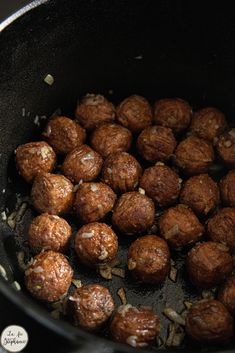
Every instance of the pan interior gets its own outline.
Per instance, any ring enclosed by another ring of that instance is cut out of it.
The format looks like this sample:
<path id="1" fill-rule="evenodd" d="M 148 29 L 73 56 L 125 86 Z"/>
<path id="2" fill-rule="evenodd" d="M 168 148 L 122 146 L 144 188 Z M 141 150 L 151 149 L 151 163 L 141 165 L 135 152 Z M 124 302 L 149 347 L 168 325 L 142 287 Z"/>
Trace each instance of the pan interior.
<path id="1" fill-rule="evenodd" d="M 190 4 L 185 1 L 159 1 L 157 11 L 153 10 L 156 4 L 151 0 L 132 2 L 123 0 L 110 2 L 106 0 L 96 1 L 70 0 L 68 6 L 68 1 L 52 1 L 37 8 L 23 16 L 1 34 L 0 47 L 0 70 L 2 79 L 0 83 L 1 159 L 0 181 L 1 189 L 7 191 L 0 194 L 1 212 L 6 210 L 9 215 L 15 208 L 18 196 L 21 200 L 29 195 L 29 188 L 19 177 L 15 169 L 13 151 L 19 144 L 40 139 L 40 133 L 45 123 L 44 116 L 48 117 L 59 107 L 64 115 L 73 116 L 77 98 L 86 93 L 98 92 L 102 94 L 115 103 L 134 93 L 145 96 L 152 104 L 155 99 L 178 96 L 187 100 L 192 104 L 194 109 L 205 106 L 212 105 L 224 111 L 231 125 L 234 121 L 235 91 L 234 79 L 235 71 L 230 46 L 233 31 L 232 22 L 232 13 L 229 8 L 221 9 L 204 4 L 202 13 L 199 4 Z M 179 273 L 175 284 L 169 278 L 162 286 L 149 286 L 136 283 L 128 275 L 123 279 L 113 275 L 112 281 L 104 280 L 94 271 L 81 266 L 78 262 L 71 246 L 69 257 L 77 278 L 84 284 L 98 282 L 108 287 L 113 295 L 117 305 L 121 303 L 116 290 L 125 287 L 128 302 L 134 305 L 142 304 L 153 307 L 161 317 L 162 325 L 161 338 L 166 339 L 169 322 L 161 313 L 167 305 L 180 313 L 184 308 L 183 299 L 193 299 L 199 295 L 191 286 L 184 269 L 184 253 L 171 253 Z M 3 262 L 13 270 L 13 278 L 22 284 L 22 274 L 17 264 L 16 253 L 23 250 L 26 254 L 26 258 L 31 256 L 25 240 L 29 223 L 35 213 L 32 208 L 28 207 L 21 222 L 17 223 L 14 238 L 4 221 L 1 226 L 4 243 L 4 253 Z M 119 234 L 120 248 L 119 257 L 125 269 L 127 248 L 134 239 Z M 56 79 L 52 86 L 46 85 L 43 79 L 49 73 Z M 71 217 L 74 233 L 79 227 L 79 223 Z M 185 341 L 187 350 L 193 349 L 191 342 Z"/>

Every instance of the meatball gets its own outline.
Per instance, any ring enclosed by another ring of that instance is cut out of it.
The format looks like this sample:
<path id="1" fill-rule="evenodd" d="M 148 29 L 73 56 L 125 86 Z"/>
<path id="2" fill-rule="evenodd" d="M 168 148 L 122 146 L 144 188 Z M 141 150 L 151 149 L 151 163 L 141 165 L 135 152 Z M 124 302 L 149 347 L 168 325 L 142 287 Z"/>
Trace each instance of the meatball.
<path id="1" fill-rule="evenodd" d="M 177 174 L 169 167 L 161 163 L 157 163 L 156 165 L 145 170 L 141 179 L 140 184 L 141 188 L 143 188 L 148 196 L 153 199 L 153 200 L 157 206 L 165 207 L 173 204 L 176 202 L 180 192 L 181 184 L 181 180 Z"/>
<path id="2" fill-rule="evenodd" d="M 191 118 L 192 113 L 192 109 L 188 103 L 188 102 L 178 98 L 168 98 L 159 100 L 155 103 L 154 110 L 154 121 L 156 124 L 171 128 L 174 132 L 178 133 L 185 129 L 189 126 Z"/>
<path id="3" fill-rule="evenodd" d="M 118 248 L 118 239 L 116 235 L 112 229 L 107 225 L 103 223 L 94 222 L 85 225 L 77 232 L 75 240 L 75 250 L 78 257 L 80 261 L 84 264 L 88 266 L 93 267 L 99 264 L 109 262 L 115 258 L 117 254 Z"/>
<path id="4" fill-rule="evenodd" d="M 148 127 L 142 131 L 137 140 L 137 148 L 141 156 L 145 159 L 150 162 L 164 161 L 168 160 L 174 151 L 177 143 L 175 139 L 171 129 L 161 126 L 152 126 Z"/>
<path id="5" fill-rule="evenodd" d="M 63 174 L 73 182 L 79 183 L 81 180 L 86 181 L 91 181 L 96 179 L 100 173 L 102 168 L 103 162 L 102 157 L 96 152 L 87 145 L 83 145 L 77 148 L 76 148 L 67 155 L 62 166 L 62 170 Z"/>
<path id="6" fill-rule="evenodd" d="M 187 180 L 183 186 L 180 196 L 180 202 L 189 206 L 198 214 L 206 215 L 213 210 L 218 206 L 220 200 L 220 196 L 219 189 L 216 183 L 208 174 L 202 174 L 193 176 Z"/>
<path id="7" fill-rule="evenodd" d="M 227 310 L 223 304 L 216 300 L 207 300 L 198 303 L 190 309 L 187 315 L 186 320 L 186 331 L 188 335 L 195 340 L 199 342 L 206 343 L 220 343 L 228 341 L 233 335 L 234 326 L 232 317 Z"/>
<path id="8" fill-rule="evenodd" d="M 119 123 L 135 133 L 139 132 L 152 124 L 152 110 L 150 105 L 147 100 L 143 97 L 136 95 L 132 95 L 121 102 L 117 108 L 117 120 Z"/>
<path id="9" fill-rule="evenodd" d="M 161 236 L 166 239 L 169 244 L 174 248 L 178 249 L 198 241 L 204 232 L 204 228 L 196 216 L 191 209 L 184 205 L 180 204 L 176 206 L 168 209 L 161 215 L 159 223 L 160 231 Z"/>
<path id="10" fill-rule="evenodd" d="M 191 123 L 190 130 L 196 135 L 200 138 L 214 142 L 219 135 L 223 133 L 226 129 L 227 127 L 227 123 L 225 117 L 223 113 L 217 109 L 213 107 L 208 107 L 200 110 L 193 114 L 193 117 Z"/>
<path id="11" fill-rule="evenodd" d="M 92 94 L 88 94 L 83 97 L 81 101 L 78 105 L 75 113 L 76 117 L 82 126 L 86 129 L 91 130 L 95 128 L 103 123 L 109 122 L 113 122 L 115 118 L 115 108 L 113 104 L 107 100 L 104 96 L 100 95 Z"/>
<path id="12" fill-rule="evenodd" d="M 140 193 L 136 192 L 129 192 L 122 195 L 117 202 L 113 212 L 112 218 L 112 222 L 115 227 L 122 233 L 130 235 L 138 234 L 142 233 L 148 229 L 154 224 L 155 210 L 154 204 L 152 200 L 146 196 Z"/>
<path id="13" fill-rule="evenodd" d="M 220 136 L 216 144 L 216 148 L 219 156 L 221 159 L 228 167 L 235 168 L 235 128 L 234 128 L 229 131 L 221 135 Z"/>
<path id="14" fill-rule="evenodd" d="M 197 137 L 191 136 L 180 142 L 175 151 L 175 164 L 183 170 L 187 174 L 191 175 L 203 173 L 207 172 L 211 166 L 213 162 L 214 158 L 214 153 L 213 148 L 211 144 L 205 140 L 201 139 Z"/>
<path id="15" fill-rule="evenodd" d="M 50 146 L 45 142 L 32 142 L 21 145 L 15 150 L 16 156 L 16 164 L 20 175 L 24 178 L 26 182 L 31 183 L 37 174 L 47 172 L 51 172 L 55 166 L 56 160 L 56 156 L 51 146 Z"/>
<path id="16" fill-rule="evenodd" d="M 218 296 L 218 300 L 222 302 L 232 315 L 235 316 L 235 275 L 231 276 L 230 276 L 219 290 Z"/>
<path id="17" fill-rule="evenodd" d="M 228 251 L 228 248 L 222 244 L 215 242 L 209 241 L 202 243 L 198 244 L 188 253 L 186 263 L 187 269 L 189 273 L 191 279 L 193 283 L 197 286 L 201 288 L 209 288 L 217 285 L 223 282 L 226 278 L 232 272 L 233 266 L 233 260 Z"/>
<path id="18" fill-rule="evenodd" d="M 158 316 L 150 309 L 142 307 L 137 308 L 129 304 L 127 304 L 119 307 L 112 320 L 110 330 L 111 328 L 111 334 L 114 340 L 122 343 L 126 343 L 134 347 L 143 347 L 147 346 L 154 341 L 156 337 L 160 331 L 160 320 Z"/>
<path id="19" fill-rule="evenodd" d="M 210 219 L 209 220 L 207 226 L 207 231 L 210 238 L 214 241 L 220 242 L 225 244 L 233 251 L 235 251 L 235 208 L 231 208 L 227 207 L 219 210 L 216 215 L 215 215 Z"/>
<path id="20" fill-rule="evenodd" d="M 120 125 L 111 123 L 107 123 L 102 125 L 95 129 L 91 137 L 91 144 L 92 148 L 100 154 L 104 158 L 113 153 L 122 152 L 126 152 L 130 149 L 132 142 L 132 135 L 130 131 L 124 127 Z"/>
<path id="21" fill-rule="evenodd" d="M 136 189 L 139 183 L 142 173 L 142 169 L 140 165 L 136 159 L 132 156 L 126 152 L 119 152 L 109 156 L 105 161 L 102 172 L 102 180 L 107 184 L 117 193 L 124 193 L 128 191 L 132 191 Z"/>
<path id="22" fill-rule="evenodd" d="M 67 292 L 71 284 L 72 279 L 73 275 L 73 271 L 70 265 L 65 256 L 59 253 L 52 251 L 45 251 L 35 256 L 33 262 L 27 269 L 25 272 L 25 285 L 32 295 L 38 299 L 50 302 L 57 301 L 61 299 Z"/>
<path id="23" fill-rule="evenodd" d="M 135 240 L 131 245 L 128 252 L 128 268 L 131 272 L 134 277 L 140 281 L 146 283 L 160 283 L 164 281 L 169 272 L 170 268 L 170 254 L 168 246 L 165 240 L 157 236 L 153 235 L 146 235 Z"/>
<path id="24" fill-rule="evenodd" d="M 56 174 L 45 173 L 36 176 L 32 187 L 31 194 L 32 203 L 35 208 L 39 213 L 60 214 L 67 213 L 70 211 L 73 201 L 73 196 L 74 196 L 72 183 L 66 178 L 62 175 Z"/>
<path id="25" fill-rule="evenodd" d="M 229 171 L 227 175 L 222 179 L 220 183 L 220 187 L 221 197 L 224 204 L 228 206 L 235 207 L 235 170 L 231 170 L 233 171 Z"/>
<path id="26" fill-rule="evenodd" d="M 82 183 L 79 187 L 76 194 L 74 204 L 74 209 L 80 220 L 84 223 L 94 222 L 102 219 L 112 210 L 116 200 L 116 195 L 110 187 L 103 183 L 96 183 L 93 182 L 89 183 Z"/>
<path id="27" fill-rule="evenodd" d="M 47 125 L 45 130 L 42 135 L 47 141 L 54 149 L 58 153 L 62 154 L 66 154 L 73 150 L 74 148 L 78 147 L 83 144 L 86 138 L 86 133 L 84 129 L 77 123 L 75 121 L 64 116 L 59 116 L 50 120 Z"/>
<path id="28" fill-rule="evenodd" d="M 115 305 L 111 294 L 107 288 L 102 286 L 98 284 L 88 284 L 76 289 L 73 294 L 69 298 L 69 311 L 71 312 L 75 325 L 80 327 L 88 331 L 95 331 L 101 328 L 108 320 L 112 314 L 115 308 Z"/>
<path id="29" fill-rule="evenodd" d="M 29 228 L 28 239 L 30 247 L 31 247 L 37 251 L 40 251 L 44 249 L 62 252 L 66 251 L 68 247 L 70 238 L 72 233 L 72 230 L 69 224 L 62 218 L 56 215 L 51 215 L 47 213 L 44 213 L 34 218 Z"/>

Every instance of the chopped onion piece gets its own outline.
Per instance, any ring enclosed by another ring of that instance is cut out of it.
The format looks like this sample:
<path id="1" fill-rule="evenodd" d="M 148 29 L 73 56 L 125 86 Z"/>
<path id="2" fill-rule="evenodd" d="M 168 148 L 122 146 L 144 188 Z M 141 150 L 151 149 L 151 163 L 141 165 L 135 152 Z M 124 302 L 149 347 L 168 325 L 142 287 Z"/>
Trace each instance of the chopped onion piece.
<path id="1" fill-rule="evenodd" d="M 127 303 L 126 293 L 124 288 L 123 287 L 121 288 L 117 291 L 118 296 L 119 296 L 123 305 L 126 305 Z"/>
<path id="2" fill-rule="evenodd" d="M 116 276 L 123 278 L 125 278 L 125 270 L 120 268 L 115 267 L 111 269 L 111 273 Z"/>
<path id="3" fill-rule="evenodd" d="M 176 312 L 176 311 L 171 308 L 165 308 L 163 312 L 166 317 L 175 323 L 176 323 L 183 326 L 185 325 L 185 321 L 181 316 L 181 315 Z"/>
<path id="4" fill-rule="evenodd" d="M 54 78 L 51 74 L 47 74 L 44 79 L 44 82 L 49 85 L 52 86 L 54 82 Z"/>

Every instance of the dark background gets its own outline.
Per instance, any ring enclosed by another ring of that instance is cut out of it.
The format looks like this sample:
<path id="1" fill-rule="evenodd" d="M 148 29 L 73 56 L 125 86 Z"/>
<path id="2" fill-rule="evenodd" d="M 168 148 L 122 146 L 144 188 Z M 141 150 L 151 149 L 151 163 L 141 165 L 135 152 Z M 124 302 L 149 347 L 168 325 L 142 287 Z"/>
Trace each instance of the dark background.
<path id="1" fill-rule="evenodd" d="M 1 0 L 0 3 L 0 22 L 17 10 L 21 8 L 23 6 L 31 2 L 30 0 Z"/>

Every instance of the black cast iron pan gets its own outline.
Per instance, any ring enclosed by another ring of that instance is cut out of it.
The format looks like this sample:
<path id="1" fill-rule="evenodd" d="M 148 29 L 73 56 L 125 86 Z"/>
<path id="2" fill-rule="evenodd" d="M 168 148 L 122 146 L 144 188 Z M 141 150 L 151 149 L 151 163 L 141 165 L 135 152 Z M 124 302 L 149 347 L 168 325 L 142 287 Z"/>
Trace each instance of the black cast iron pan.
<path id="1" fill-rule="evenodd" d="M 198 2 L 176 1 L 132 0 L 36 0 L 29 6 L 24 8 L 0 25 L 0 136 L 0 202 L 1 212 L 11 213 L 14 209 L 17 199 L 16 194 L 20 194 L 21 199 L 29 193 L 29 188 L 19 177 L 15 169 L 13 151 L 19 144 L 39 138 L 43 123 L 42 116 L 50 116 L 59 106 L 63 113 L 72 116 L 78 97 L 88 92 L 100 92 L 116 103 L 132 93 L 140 94 L 152 101 L 161 97 L 178 96 L 190 101 L 194 108 L 210 105 L 216 106 L 225 112 L 230 123 L 234 124 L 235 92 L 235 30 L 233 21 L 235 9 L 232 5 L 228 7 L 208 2 L 201 7 Z M 124 280 L 116 276 L 112 281 L 107 281 L 79 265 L 71 249 L 70 258 L 77 277 L 84 283 L 99 282 L 109 287 L 118 306 L 120 302 L 116 293 L 118 288 L 125 287 L 128 301 L 133 304 L 151 305 L 159 314 L 167 304 L 178 311 L 183 309 L 183 299 L 193 298 L 199 294 L 191 287 L 184 270 L 183 254 L 173 254 L 178 270 L 178 279 L 176 284 L 169 280 L 162 286 L 145 286 L 135 283 L 127 276 Z M 54 320 L 47 311 L 47 307 L 36 302 L 24 290 L 17 292 L 1 278 L 0 290 L 11 300 L 18 304 L 24 313 L 33 317 L 52 330 L 76 343 L 77 347 L 86 351 L 134 351 L 130 348 L 114 343 L 105 338 L 86 333 L 63 321 Z M 3 220 L 0 226 L 0 263 L 6 270 L 10 283 L 15 280 L 22 284 L 22 273 L 19 269 L 16 253 L 23 250 L 26 256 L 31 256 L 25 243 L 27 227 L 30 220 L 36 213 L 29 207 L 13 232 Z M 130 241 L 120 237 L 120 258 L 125 262 L 126 251 Z M 184 347 L 189 353 L 206 349 L 186 340 Z M 213 352 L 234 352 L 234 342 L 229 346 L 207 348 Z M 161 315 L 163 327 L 161 337 L 166 338 L 169 321 Z M 49 73 L 56 79 L 52 86 L 46 85 L 43 79 Z M 74 230 L 78 227 L 75 221 Z"/>

